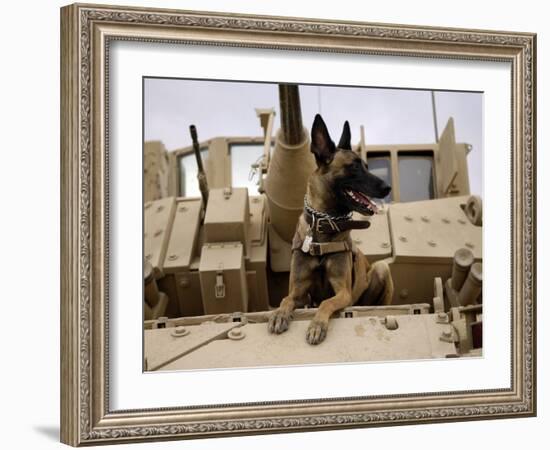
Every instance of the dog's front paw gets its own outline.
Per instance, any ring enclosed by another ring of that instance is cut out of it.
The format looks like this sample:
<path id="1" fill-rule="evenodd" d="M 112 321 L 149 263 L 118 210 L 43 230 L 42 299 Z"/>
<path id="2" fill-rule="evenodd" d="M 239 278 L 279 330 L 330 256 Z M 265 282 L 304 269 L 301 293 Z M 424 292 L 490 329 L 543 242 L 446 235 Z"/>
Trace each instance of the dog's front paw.
<path id="1" fill-rule="evenodd" d="M 277 309 L 270 317 L 268 323 L 268 331 L 271 333 L 280 334 L 287 330 L 289 326 L 291 319 L 291 314 L 288 313 L 279 309 Z"/>
<path id="2" fill-rule="evenodd" d="M 311 321 L 306 334 L 306 339 L 309 344 L 316 345 L 322 342 L 326 338 L 328 327 L 328 323 L 321 321 L 313 320 Z"/>

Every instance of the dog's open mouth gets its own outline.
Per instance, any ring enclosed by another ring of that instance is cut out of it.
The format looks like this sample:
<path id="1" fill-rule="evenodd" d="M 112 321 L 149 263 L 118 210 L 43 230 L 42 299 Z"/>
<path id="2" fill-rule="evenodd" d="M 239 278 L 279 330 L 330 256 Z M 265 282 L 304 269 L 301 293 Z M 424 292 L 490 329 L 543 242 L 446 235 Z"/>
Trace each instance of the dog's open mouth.
<path id="1" fill-rule="evenodd" d="M 349 189 L 346 189 L 345 192 L 347 196 L 354 204 L 358 206 L 358 210 L 361 212 L 365 212 L 370 215 L 378 213 L 379 207 L 376 203 L 363 193 Z"/>

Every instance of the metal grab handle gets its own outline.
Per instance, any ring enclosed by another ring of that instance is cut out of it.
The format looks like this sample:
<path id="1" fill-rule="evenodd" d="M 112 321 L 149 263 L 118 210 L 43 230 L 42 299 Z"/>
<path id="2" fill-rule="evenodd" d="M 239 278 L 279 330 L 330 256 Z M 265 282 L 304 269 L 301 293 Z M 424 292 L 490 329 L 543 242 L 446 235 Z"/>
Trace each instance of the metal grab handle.
<path id="1" fill-rule="evenodd" d="M 218 271 L 216 275 L 215 294 L 215 298 L 225 298 L 226 292 L 225 285 L 223 279 L 223 272 L 219 271 Z"/>

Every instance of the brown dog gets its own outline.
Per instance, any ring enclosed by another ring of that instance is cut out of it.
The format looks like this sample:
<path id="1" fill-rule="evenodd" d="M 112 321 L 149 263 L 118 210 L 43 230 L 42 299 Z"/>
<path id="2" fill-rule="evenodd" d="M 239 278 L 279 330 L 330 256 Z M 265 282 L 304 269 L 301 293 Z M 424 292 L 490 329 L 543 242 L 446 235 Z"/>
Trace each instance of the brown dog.
<path id="1" fill-rule="evenodd" d="M 369 172 L 365 163 L 351 148 L 351 136 L 349 124 L 345 122 L 341 138 L 337 148 L 331 139 L 323 119 L 317 113 L 311 131 L 311 150 L 316 159 L 317 169 L 309 178 L 303 214 L 300 216 L 293 242 L 288 294 L 271 316 L 268 323 L 269 332 L 279 334 L 288 329 L 294 309 L 308 303 L 320 306 L 307 331 L 306 339 L 311 344 L 318 344 L 325 339 L 330 317 L 337 311 L 354 304 L 370 305 L 391 303 L 393 292 L 393 283 L 388 265 L 380 260 L 370 266 L 365 255 L 351 244 L 350 229 L 368 228 L 370 222 L 351 220 L 351 212 L 356 211 L 365 215 L 372 215 L 378 210 L 371 198 L 384 198 L 392 189 L 385 182 Z"/>

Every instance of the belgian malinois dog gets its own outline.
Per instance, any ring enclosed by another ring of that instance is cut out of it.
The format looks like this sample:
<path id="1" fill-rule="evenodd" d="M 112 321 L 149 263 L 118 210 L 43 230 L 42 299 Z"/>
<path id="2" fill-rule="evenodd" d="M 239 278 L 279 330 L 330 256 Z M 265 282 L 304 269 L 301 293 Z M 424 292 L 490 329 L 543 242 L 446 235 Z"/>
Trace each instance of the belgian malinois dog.
<path id="1" fill-rule="evenodd" d="M 385 182 L 368 171 L 366 163 L 351 149 L 351 135 L 349 123 L 345 122 L 338 147 L 331 139 L 323 119 L 317 114 L 312 125 L 311 136 L 311 151 L 315 157 L 318 169 L 309 177 L 303 212 L 299 219 L 293 241 L 289 283 L 289 293 L 270 317 L 268 323 L 269 332 L 279 334 L 287 330 L 291 322 L 293 310 L 306 304 L 319 307 L 307 330 L 306 339 L 311 344 L 320 344 L 327 335 L 329 319 L 335 312 L 352 305 L 390 304 L 393 296 L 393 283 L 388 265 L 380 260 L 370 266 L 365 255 L 353 246 L 350 236 L 350 229 L 368 228 L 370 224 L 367 220 L 351 220 L 353 210 L 369 217 L 379 211 L 373 198 L 385 198 L 392 189 Z"/>

